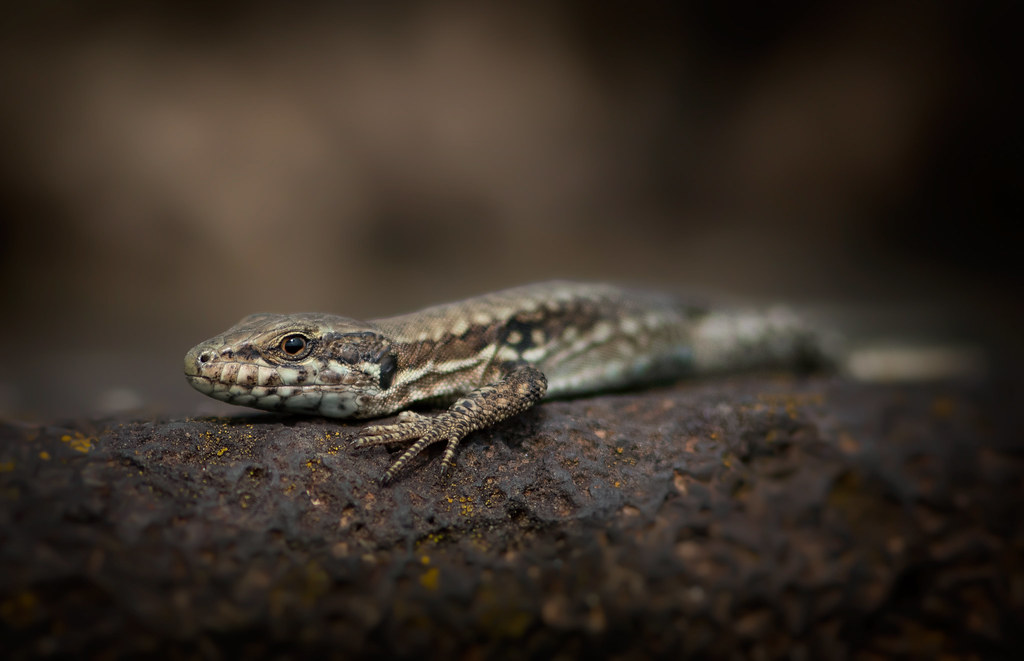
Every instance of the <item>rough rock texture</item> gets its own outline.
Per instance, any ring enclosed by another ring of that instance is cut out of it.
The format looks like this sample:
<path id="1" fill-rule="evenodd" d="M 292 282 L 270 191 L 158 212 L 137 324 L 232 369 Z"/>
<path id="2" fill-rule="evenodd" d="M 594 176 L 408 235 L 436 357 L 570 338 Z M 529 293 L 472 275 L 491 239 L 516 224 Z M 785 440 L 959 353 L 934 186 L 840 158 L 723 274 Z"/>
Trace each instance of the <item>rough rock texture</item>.
<path id="1" fill-rule="evenodd" d="M 1010 658 L 1024 643 L 1024 527 L 1019 509 L 1024 494 L 1024 452 L 1018 391 L 1005 385 L 871 386 L 828 377 L 799 378 L 758 376 L 679 384 L 669 388 L 550 403 L 465 441 L 447 483 L 437 483 L 439 446 L 418 459 L 387 489 L 375 483 L 397 449 L 346 450 L 354 424 L 266 415 L 168 420 L 82 420 L 43 428 L 0 424 L 0 657 L 14 659 L 58 654 L 106 657 L 152 653 L 178 658 L 276 658 L 314 654 L 344 659 L 375 653 L 436 658 L 596 656 L 791 659 L 921 657 Z"/>

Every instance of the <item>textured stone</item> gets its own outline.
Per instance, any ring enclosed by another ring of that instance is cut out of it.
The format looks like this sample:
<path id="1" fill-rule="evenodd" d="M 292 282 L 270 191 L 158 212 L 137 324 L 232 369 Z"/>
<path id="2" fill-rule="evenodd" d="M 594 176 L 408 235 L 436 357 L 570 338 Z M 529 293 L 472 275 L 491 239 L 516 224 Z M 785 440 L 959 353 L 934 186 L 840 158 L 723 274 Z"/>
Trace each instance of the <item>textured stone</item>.
<path id="1" fill-rule="evenodd" d="M 1005 385 L 871 386 L 830 379 L 755 375 L 546 404 L 465 440 L 446 483 L 437 483 L 441 446 L 423 453 L 386 489 L 375 481 L 402 448 L 346 449 L 359 424 L 264 414 L 169 420 L 79 420 L 49 427 L 0 424 L 0 653 L 11 660 L 55 653 L 96 656 L 150 653 L 184 657 L 258 658 L 316 652 L 339 658 L 372 653 L 508 657 L 598 654 L 635 658 L 689 654 L 767 658 L 821 658 L 1008 654 L 1024 645 L 1024 525 L 1017 509 L 1024 496 L 1024 437 L 1014 403 L 1020 392 Z"/>

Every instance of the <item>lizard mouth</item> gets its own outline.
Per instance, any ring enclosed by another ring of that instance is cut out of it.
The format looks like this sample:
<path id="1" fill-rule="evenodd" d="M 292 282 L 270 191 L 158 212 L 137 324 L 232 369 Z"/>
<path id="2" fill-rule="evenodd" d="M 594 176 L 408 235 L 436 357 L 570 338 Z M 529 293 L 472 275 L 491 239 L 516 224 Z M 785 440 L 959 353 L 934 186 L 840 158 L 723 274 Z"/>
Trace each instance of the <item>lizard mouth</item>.
<path id="1" fill-rule="evenodd" d="M 208 394 L 214 390 L 217 384 L 213 380 L 208 377 L 195 374 L 190 374 L 186 373 L 186 378 L 190 385 L 197 390 L 206 394 Z"/>
<path id="2" fill-rule="evenodd" d="M 263 366 L 241 361 L 210 358 L 208 354 L 196 354 L 194 350 L 186 356 L 184 364 L 184 374 L 192 386 L 205 394 L 221 389 L 229 389 L 235 394 L 243 394 L 253 390 L 271 390 L 275 387 L 286 385 L 276 370 Z"/>
<path id="3" fill-rule="evenodd" d="M 270 411 L 281 411 L 304 414 L 319 414 L 331 417 L 346 418 L 355 415 L 358 408 L 357 399 L 351 393 L 315 384 L 298 385 L 252 386 L 226 382 L 212 377 L 196 374 L 186 374 L 186 378 L 192 387 L 205 395 L 224 402 Z"/>
<path id="4" fill-rule="evenodd" d="M 229 381 L 205 375 L 191 374 L 186 374 L 186 378 L 192 387 L 205 394 L 229 401 L 234 401 L 241 398 L 260 398 L 274 395 L 286 398 L 304 392 L 316 389 L 312 387 L 272 385 L 263 386 L 243 384 L 236 381 Z"/>

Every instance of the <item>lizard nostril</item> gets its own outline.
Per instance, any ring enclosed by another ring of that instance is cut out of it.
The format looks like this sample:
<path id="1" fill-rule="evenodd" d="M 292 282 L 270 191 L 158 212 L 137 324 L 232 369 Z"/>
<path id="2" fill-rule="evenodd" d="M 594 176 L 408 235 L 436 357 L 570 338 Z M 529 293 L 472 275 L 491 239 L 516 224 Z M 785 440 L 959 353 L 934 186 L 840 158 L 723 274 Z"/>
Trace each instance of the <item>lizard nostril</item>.
<path id="1" fill-rule="evenodd" d="M 204 352 L 199 355 L 198 359 L 200 363 L 207 363 L 211 360 L 211 356 L 210 352 Z"/>

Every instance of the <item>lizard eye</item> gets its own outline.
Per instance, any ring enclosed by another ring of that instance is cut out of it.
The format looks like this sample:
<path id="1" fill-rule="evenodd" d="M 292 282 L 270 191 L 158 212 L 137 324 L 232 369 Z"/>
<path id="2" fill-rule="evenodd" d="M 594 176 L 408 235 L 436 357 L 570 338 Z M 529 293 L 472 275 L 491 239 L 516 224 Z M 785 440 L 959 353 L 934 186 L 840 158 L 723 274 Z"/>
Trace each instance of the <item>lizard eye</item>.
<path id="1" fill-rule="evenodd" d="M 281 342 L 280 348 L 286 355 L 294 356 L 302 352 L 307 347 L 308 341 L 304 336 L 297 334 L 287 335 Z"/>

